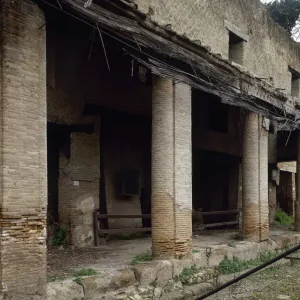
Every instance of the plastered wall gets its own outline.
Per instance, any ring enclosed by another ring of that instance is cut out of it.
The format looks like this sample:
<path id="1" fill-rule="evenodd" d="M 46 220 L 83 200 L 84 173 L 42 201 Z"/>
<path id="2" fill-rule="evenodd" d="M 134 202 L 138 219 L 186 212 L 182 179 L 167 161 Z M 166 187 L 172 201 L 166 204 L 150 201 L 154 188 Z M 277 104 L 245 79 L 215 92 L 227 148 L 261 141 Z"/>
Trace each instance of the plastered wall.
<path id="1" fill-rule="evenodd" d="M 189 0 L 185 1 L 177 0 L 134 0 L 137 6 L 139 11 L 145 14 L 155 23 L 163 27 L 167 26 L 180 35 L 186 37 L 192 41 L 203 46 L 209 47 L 212 53 L 221 55 L 224 59 L 228 59 L 229 53 L 228 41 L 229 43 L 228 27 L 233 28 L 236 32 L 240 32 L 242 36 L 246 36 L 248 40 L 244 48 L 244 53 L 243 64 L 246 70 L 251 72 L 255 77 L 264 78 L 277 87 L 283 89 L 289 94 L 291 90 L 291 76 L 288 70 L 288 65 L 299 71 L 300 69 L 300 48 L 281 27 L 277 26 L 268 16 L 263 6 L 259 0 Z"/>

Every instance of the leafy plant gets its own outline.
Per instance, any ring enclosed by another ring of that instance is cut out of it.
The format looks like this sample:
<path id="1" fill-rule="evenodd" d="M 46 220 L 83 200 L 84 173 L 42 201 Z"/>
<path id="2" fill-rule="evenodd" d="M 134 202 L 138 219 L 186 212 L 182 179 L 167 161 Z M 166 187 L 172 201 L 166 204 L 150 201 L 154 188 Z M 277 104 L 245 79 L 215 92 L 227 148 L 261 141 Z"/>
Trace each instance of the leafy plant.
<path id="1" fill-rule="evenodd" d="M 275 220 L 276 223 L 281 225 L 286 226 L 294 224 L 294 219 L 286 213 L 280 209 L 276 211 Z"/>
<path id="2" fill-rule="evenodd" d="M 183 270 L 178 277 L 179 281 L 184 285 L 188 285 L 189 284 L 189 280 L 191 277 L 199 272 L 199 269 L 194 265 L 189 268 L 184 268 Z"/>
<path id="3" fill-rule="evenodd" d="M 52 240 L 52 245 L 58 246 L 62 245 L 66 245 L 67 243 L 67 235 L 68 237 L 67 229 L 63 227 L 57 227 L 55 230 L 54 236 Z"/>
<path id="4" fill-rule="evenodd" d="M 200 250 L 198 249 L 194 249 L 193 248 L 192 253 L 200 253 Z"/>
<path id="5" fill-rule="evenodd" d="M 75 274 L 74 272 L 74 277 L 79 278 L 85 276 L 90 276 L 95 275 L 97 274 L 96 270 L 95 270 L 91 268 L 86 268 L 88 269 L 82 269 L 78 271 Z"/>
<path id="6" fill-rule="evenodd" d="M 229 259 L 227 258 L 223 259 L 219 265 L 219 269 L 222 274 L 230 274 L 239 272 L 246 268 L 246 263 L 234 257 L 233 259 Z"/>
<path id="7" fill-rule="evenodd" d="M 148 252 L 146 253 L 145 253 L 135 256 L 131 262 L 131 265 L 135 265 L 139 264 L 143 262 L 152 261 L 152 253 Z"/>
<path id="8" fill-rule="evenodd" d="M 277 252 L 262 252 L 258 257 L 258 258 L 246 261 L 239 260 L 239 259 L 235 257 L 232 259 L 225 258 L 219 265 L 219 270 L 221 274 L 226 274 L 224 275 L 235 273 L 237 273 L 247 269 L 250 268 L 258 266 L 263 263 L 270 261 L 272 259 L 277 256 Z"/>

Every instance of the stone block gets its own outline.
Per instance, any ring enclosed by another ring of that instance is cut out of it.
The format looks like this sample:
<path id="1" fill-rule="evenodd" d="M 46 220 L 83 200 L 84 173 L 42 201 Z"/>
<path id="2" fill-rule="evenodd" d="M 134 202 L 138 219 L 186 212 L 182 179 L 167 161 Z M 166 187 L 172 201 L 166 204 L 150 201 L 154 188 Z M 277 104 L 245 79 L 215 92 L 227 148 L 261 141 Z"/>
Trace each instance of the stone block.
<path id="1" fill-rule="evenodd" d="M 195 266 L 197 266 L 197 268 L 208 267 L 208 257 L 205 250 L 202 250 L 198 253 L 193 253 L 192 259 Z"/>
<path id="2" fill-rule="evenodd" d="M 189 291 L 195 296 L 199 296 L 213 289 L 213 285 L 210 283 L 200 283 L 198 284 L 194 284 L 196 285 L 186 287 L 185 290 Z"/>
<path id="3" fill-rule="evenodd" d="M 75 247 L 81 248 L 88 247 L 92 247 L 94 244 L 94 235 L 92 226 L 86 225 L 79 225 L 75 227 L 73 233 L 73 243 Z"/>
<path id="4" fill-rule="evenodd" d="M 83 287 L 80 285 L 71 280 L 67 280 L 67 281 L 60 282 L 56 282 L 48 283 L 47 288 L 47 300 L 57 300 L 76 299 L 82 299 L 84 296 Z"/>
<path id="5" fill-rule="evenodd" d="M 209 267 L 218 266 L 223 259 L 224 259 L 227 254 L 226 250 L 223 248 L 211 248 L 211 251 L 209 252 L 207 252 L 208 261 L 208 265 Z"/>
<path id="6" fill-rule="evenodd" d="M 156 286 L 161 287 L 165 286 L 168 282 L 173 276 L 173 267 L 171 261 L 165 260 L 161 261 L 160 261 L 156 264 L 158 264 L 158 268 L 156 280 Z"/>
<path id="7" fill-rule="evenodd" d="M 179 276 L 182 272 L 184 268 L 189 268 L 195 264 L 193 260 L 194 259 L 184 259 L 180 260 L 172 259 L 174 260 L 170 260 L 172 264 L 173 270 L 173 277 Z"/>
<path id="8" fill-rule="evenodd" d="M 109 291 L 112 283 L 112 281 L 111 277 L 105 276 L 96 275 L 94 276 L 85 277 L 81 278 L 81 282 L 84 287 L 85 292 L 85 296 L 87 299 L 91 298 L 95 298 L 98 295 L 100 295 Z"/>
<path id="9" fill-rule="evenodd" d="M 142 286 L 147 286 L 152 284 L 155 283 L 157 277 L 158 269 L 156 264 L 150 263 L 148 264 L 142 264 L 134 266 L 132 269 L 134 273 L 136 278 Z"/>
<path id="10" fill-rule="evenodd" d="M 256 259 L 259 253 L 259 245 L 258 243 L 246 242 L 241 242 L 234 245 L 236 246 L 233 247 L 228 247 L 226 256 L 230 259 L 232 259 L 234 257 L 240 260 L 246 261 L 247 260 Z"/>
<path id="11" fill-rule="evenodd" d="M 122 269 L 124 270 L 119 270 L 118 273 L 111 278 L 110 290 L 115 290 L 121 288 L 127 287 L 133 285 L 135 282 L 136 284 L 136 279 L 134 271 L 130 269 Z"/>
<path id="12" fill-rule="evenodd" d="M 162 294 L 162 289 L 158 287 L 156 287 L 153 292 L 153 300 L 159 300 Z"/>

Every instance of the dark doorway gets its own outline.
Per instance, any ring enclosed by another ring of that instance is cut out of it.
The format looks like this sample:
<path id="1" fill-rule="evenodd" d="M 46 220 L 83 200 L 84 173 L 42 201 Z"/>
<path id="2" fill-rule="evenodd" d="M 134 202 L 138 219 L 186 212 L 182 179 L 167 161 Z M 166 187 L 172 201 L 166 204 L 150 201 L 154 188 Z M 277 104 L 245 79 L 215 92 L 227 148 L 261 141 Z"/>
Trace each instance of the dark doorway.
<path id="1" fill-rule="evenodd" d="M 58 188 L 59 166 L 59 125 L 51 123 L 47 123 L 47 153 L 48 175 L 48 224 L 58 223 Z"/>

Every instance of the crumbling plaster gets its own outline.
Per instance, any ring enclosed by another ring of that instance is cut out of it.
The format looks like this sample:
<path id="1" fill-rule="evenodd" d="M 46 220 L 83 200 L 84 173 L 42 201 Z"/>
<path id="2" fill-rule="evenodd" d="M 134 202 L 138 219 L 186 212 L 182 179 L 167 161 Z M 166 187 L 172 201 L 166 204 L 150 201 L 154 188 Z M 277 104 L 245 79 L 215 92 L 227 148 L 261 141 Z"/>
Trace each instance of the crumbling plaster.
<path id="1" fill-rule="evenodd" d="M 245 48 L 244 63 L 245 69 L 260 78 L 265 78 L 270 84 L 274 83 L 275 87 L 282 89 L 289 94 L 291 87 L 291 76 L 288 70 L 288 65 L 299 71 L 300 69 L 300 47 L 288 34 L 284 29 L 274 23 L 268 16 L 263 6 L 259 0 L 189 0 L 185 1 L 177 0 L 134 0 L 135 4 L 140 12 L 147 15 L 151 20 L 160 26 L 168 28 L 180 35 L 186 37 L 192 41 L 203 46 L 210 48 L 212 53 L 221 55 L 224 59 L 228 59 L 228 31 L 225 25 L 228 22 L 238 29 L 242 34 L 248 36 L 248 41 Z"/>

